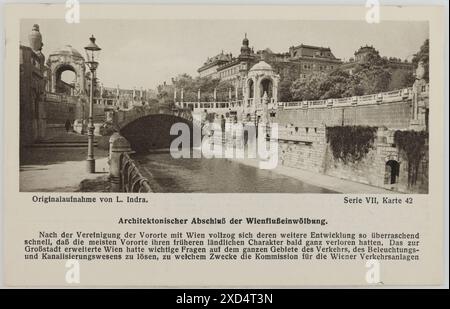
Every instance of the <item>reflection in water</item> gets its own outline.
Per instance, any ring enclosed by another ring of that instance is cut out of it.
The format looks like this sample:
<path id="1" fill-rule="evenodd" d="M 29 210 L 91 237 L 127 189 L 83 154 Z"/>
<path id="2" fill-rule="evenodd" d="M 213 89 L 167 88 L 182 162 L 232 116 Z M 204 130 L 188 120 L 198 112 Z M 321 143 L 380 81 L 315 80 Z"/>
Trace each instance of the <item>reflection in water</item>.
<path id="1" fill-rule="evenodd" d="M 263 170 L 234 162 L 224 159 L 195 159 L 191 158 L 175 159 L 171 157 L 170 153 L 155 153 L 143 155 L 137 155 L 133 158 L 141 165 L 143 174 L 151 175 L 151 181 L 158 192 L 166 192 L 179 193 L 188 192 L 211 193 L 332 193 L 332 191 L 311 185 L 290 177 L 277 174 L 269 170 Z"/>

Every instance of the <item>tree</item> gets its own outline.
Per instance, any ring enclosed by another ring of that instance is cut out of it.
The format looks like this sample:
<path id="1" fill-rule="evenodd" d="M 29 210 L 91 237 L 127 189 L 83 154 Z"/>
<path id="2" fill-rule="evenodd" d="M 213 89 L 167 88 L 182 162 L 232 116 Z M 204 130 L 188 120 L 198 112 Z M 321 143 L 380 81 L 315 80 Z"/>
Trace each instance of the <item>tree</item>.
<path id="1" fill-rule="evenodd" d="M 229 81 L 223 80 L 224 81 L 220 81 L 216 88 L 217 88 L 217 100 L 220 101 L 228 101 L 229 97 L 229 92 L 231 88 L 231 92 L 232 100 L 235 96 L 235 88 L 233 84 Z"/>
<path id="2" fill-rule="evenodd" d="M 394 70 L 392 73 L 391 80 L 389 86 L 389 90 L 401 89 L 403 88 L 410 87 L 413 85 L 415 78 L 412 72 L 411 71 L 399 70 Z"/>
<path id="3" fill-rule="evenodd" d="M 295 80 L 289 89 L 293 100 L 312 100 L 347 97 L 357 95 L 362 95 L 364 92 L 364 88 L 361 82 L 361 76 L 353 76 L 343 70 L 338 68 L 327 75 L 327 74 L 320 72 L 313 73 L 306 78 Z M 288 95 L 284 94 L 284 98 L 288 98 Z"/>
<path id="4" fill-rule="evenodd" d="M 368 54 L 364 62 L 358 63 L 355 68 L 354 73 L 355 77 L 354 82 L 357 82 L 362 89 L 364 94 L 372 94 L 387 91 L 391 80 L 391 73 L 389 69 L 389 64 L 387 59 L 383 58 L 376 54 Z"/>
<path id="5" fill-rule="evenodd" d="M 423 65 L 425 70 L 423 78 L 428 82 L 429 82 L 429 39 L 426 39 L 422 45 L 420 49 L 413 57 L 412 62 L 414 66 L 416 70 L 420 61 Z"/>
<path id="6" fill-rule="evenodd" d="M 361 79 L 359 84 L 362 88 L 364 94 L 372 94 L 387 91 L 390 83 L 391 77 L 391 73 L 385 68 L 378 67 L 367 70 L 363 70 L 356 75 Z"/>
<path id="7" fill-rule="evenodd" d="M 315 72 L 306 78 L 298 79 L 292 83 L 290 90 L 293 100 L 313 100 L 346 97 L 377 93 L 389 90 L 389 86 L 391 81 L 391 74 L 388 60 L 379 56 L 378 54 L 368 54 L 363 62 L 357 64 L 352 75 L 345 71 L 339 68 L 328 74 L 321 72 Z M 401 83 L 408 83 L 407 77 L 401 79 Z M 282 94 L 284 98 L 290 98 L 286 94 Z"/>
<path id="8" fill-rule="evenodd" d="M 186 101 L 196 101 L 197 99 L 197 93 L 198 87 L 197 87 L 195 79 L 189 75 L 185 73 L 183 73 L 172 79 L 173 89 L 174 87 L 173 91 L 177 90 L 177 94 L 179 97 L 182 89 L 183 91 L 183 100 Z"/>
<path id="9" fill-rule="evenodd" d="M 189 75 L 185 73 L 183 73 L 172 79 L 172 82 L 175 88 L 179 89 L 183 89 L 182 88 L 186 90 L 192 88 L 194 83 L 194 79 Z"/>
<path id="10" fill-rule="evenodd" d="M 173 84 L 176 90 L 180 92 L 183 88 L 184 101 L 198 101 L 198 92 L 200 89 L 201 101 L 213 101 L 214 96 L 214 92 L 216 89 L 217 100 L 222 101 L 228 100 L 230 88 L 234 96 L 234 88 L 233 84 L 228 81 L 223 81 L 209 77 L 199 77 L 193 78 L 187 74 L 182 74 L 173 79 Z"/>
<path id="11" fill-rule="evenodd" d="M 279 98 L 278 98 L 281 102 L 285 102 L 292 101 L 292 97 L 291 88 L 293 81 L 290 79 L 285 79 L 281 81 L 280 82 L 278 86 L 278 94 Z"/>
<path id="12" fill-rule="evenodd" d="M 197 88 L 197 92 L 199 88 L 200 89 L 201 95 L 201 101 L 213 101 L 214 95 L 214 91 L 218 86 L 220 82 L 220 79 L 214 79 L 210 77 L 197 77 L 195 80 L 195 87 Z"/>
<path id="13" fill-rule="evenodd" d="M 169 105 L 173 103 L 173 92 L 165 89 L 163 90 L 158 91 L 157 98 L 159 104 L 164 105 Z"/>
<path id="14" fill-rule="evenodd" d="M 349 73 L 340 69 L 337 69 L 333 71 L 325 78 L 320 86 L 320 92 L 323 94 L 319 97 L 322 99 L 339 98 L 351 95 L 348 90 L 349 89 L 349 85 L 352 80 Z"/>
<path id="15" fill-rule="evenodd" d="M 304 100 L 318 100 L 322 95 L 320 85 L 324 82 L 326 78 L 326 74 L 321 72 L 314 72 L 306 78 L 298 79 L 292 83 L 290 90 L 291 90 L 293 100 L 303 101 Z"/>

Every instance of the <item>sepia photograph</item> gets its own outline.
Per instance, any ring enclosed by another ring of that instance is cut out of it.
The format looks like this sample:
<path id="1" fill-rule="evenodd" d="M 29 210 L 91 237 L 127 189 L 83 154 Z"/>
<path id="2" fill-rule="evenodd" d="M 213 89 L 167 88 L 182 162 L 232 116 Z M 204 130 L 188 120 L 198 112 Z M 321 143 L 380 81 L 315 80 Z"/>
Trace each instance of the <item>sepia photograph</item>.
<path id="1" fill-rule="evenodd" d="M 216 5 L 81 3 L 69 0 L 65 3 L 8 5 L 5 9 L 4 114 L 4 279 L 6 287 L 139 287 L 176 290 L 167 304 L 262 303 L 281 303 L 270 289 L 312 287 L 378 288 L 425 285 L 439 287 L 448 281 L 446 254 L 448 230 L 445 199 L 446 132 L 447 46 L 444 5 L 381 5 L 377 2 L 360 5 Z M 259 294 L 219 292 L 209 297 L 206 289 L 267 288 Z M 202 296 L 184 292 L 188 288 L 202 288 Z"/>
<path id="2" fill-rule="evenodd" d="M 62 19 L 22 19 L 20 25 L 20 191 L 25 192 L 127 192 L 208 193 L 428 193 L 429 37 L 428 21 L 386 21 L 377 25 L 361 21 L 256 20 L 86 20 L 78 24 L 68 24 Z"/>

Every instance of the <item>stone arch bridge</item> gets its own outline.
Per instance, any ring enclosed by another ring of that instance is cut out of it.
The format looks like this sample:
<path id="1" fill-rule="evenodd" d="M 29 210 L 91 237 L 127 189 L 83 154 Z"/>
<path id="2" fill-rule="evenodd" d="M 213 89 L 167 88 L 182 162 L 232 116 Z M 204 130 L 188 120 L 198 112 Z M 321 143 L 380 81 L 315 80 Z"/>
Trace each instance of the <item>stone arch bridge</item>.
<path id="1" fill-rule="evenodd" d="M 178 135 L 171 135 L 170 130 L 173 124 L 178 123 L 185 123 L 189 128 L 191 137 L 190 140 L 192 147 L 192 134 L 194 126 L 201 126 L 201 124 L 194 121 L 191 110 L 178 108 L 172 109 L 162 108 L 135 107 L 129 110 L 123 110 L 115 111 L 113 117 L 113 124 L 114 130 L 118 132 L 130 142 L 131 146 L 134 151 L 141 152 L 153 149 L 168 149 L 171 143 Z"/>

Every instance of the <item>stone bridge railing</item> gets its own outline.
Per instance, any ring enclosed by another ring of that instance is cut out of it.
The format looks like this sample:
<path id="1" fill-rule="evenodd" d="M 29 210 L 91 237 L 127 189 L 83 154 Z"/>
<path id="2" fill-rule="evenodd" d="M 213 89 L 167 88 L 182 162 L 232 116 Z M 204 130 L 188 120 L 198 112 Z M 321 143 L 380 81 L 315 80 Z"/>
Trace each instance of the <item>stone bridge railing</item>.
<path id="1" fill-rule="evenodd" d="M 192 121 L 193 119 L 192 112 L 190 109 L 177 107 L 172 109 L 166 108 L 163 109 L 159 108 L 137 107 L 127 110 L 122 110 L 116 111 L 113 117 L 113 125 L 116 129 L 118 131 L 133 121 L 146 116 L 158 114 L 164 114 L 176 116 Z"/>

